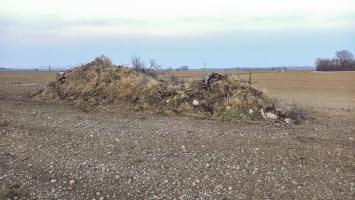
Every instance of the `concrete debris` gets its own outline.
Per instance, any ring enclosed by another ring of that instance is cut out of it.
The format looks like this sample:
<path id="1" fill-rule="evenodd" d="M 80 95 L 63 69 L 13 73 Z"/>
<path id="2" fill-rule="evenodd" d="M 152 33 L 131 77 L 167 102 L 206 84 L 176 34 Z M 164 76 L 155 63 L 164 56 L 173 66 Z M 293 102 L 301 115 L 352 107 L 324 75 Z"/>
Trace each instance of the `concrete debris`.
<path id="1" fill-rule="evenodd" d="M 198 100 L 194 99 L 192 103 L 195 107 L 196 106 L 200 105 L 200 102 Z"/>

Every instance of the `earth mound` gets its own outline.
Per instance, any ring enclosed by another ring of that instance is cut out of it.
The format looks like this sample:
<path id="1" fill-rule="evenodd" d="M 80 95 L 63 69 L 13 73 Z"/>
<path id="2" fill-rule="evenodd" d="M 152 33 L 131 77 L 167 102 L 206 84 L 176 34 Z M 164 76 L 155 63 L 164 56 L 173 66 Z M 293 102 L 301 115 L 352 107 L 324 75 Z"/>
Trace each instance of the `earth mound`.
<path id="1" fill-rule="evenodd" d="M 193 82 L 177 83 L 172 81 L 162 80 L 153 74 L 142 70 L 137 70 L 123 66 L 116 66 L 112 64 L 109 58 L 101 56 L 89 63 L 58 74 L 55 80 L 49 83 L 47 87 L 34 96 L 35 99 L 49 101 L 62 101 L 80 106 L 85 105 L 96 106 L 100 106 L 120 104 L 136 110 L 148 110 L 166 113 L 175 113 L 209 117 L 213 118 L 244 119 L 262 119 L 262 110 L 272 102 L 260 91 L 253 87 L 245 81 L 239 80 L 233 80 L 224 76 L 217 79 L 211 79 L 207 84 L 204 80 L 197 82 Z"/>

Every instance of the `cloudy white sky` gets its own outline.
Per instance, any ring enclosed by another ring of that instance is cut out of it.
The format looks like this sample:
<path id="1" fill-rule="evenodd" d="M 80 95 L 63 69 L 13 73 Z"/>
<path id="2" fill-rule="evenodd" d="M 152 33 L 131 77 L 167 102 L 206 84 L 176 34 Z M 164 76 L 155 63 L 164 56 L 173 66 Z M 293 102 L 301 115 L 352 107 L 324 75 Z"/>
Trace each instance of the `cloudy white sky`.
<path id="1" fill-rule="evenodd" d="M 112 58 L 115 63 L 120 64 L 128 63 L 132 55 L 139 55 L 145 59 L 155 58 L 164 66 L 190 65 L 197 68 L 202 66 L 205 61 L 209 67 L 224 67 L 247 66 L 258 67 L 288 65 L 313 65 L 314 59 L 319 56 L 323 57 L 332 56 L 335 51 L 341 49 L 347 49 L 355 52 L 355 0 L 214 0 L 152 0 L 148 1 L 140 0 L 103 0 L 99 1 L 83 0 L 0 0 L 0 66 L 33 67 L 44 65 L 70 65 L 88 61 L 100 54 L 104 54 Z"/>

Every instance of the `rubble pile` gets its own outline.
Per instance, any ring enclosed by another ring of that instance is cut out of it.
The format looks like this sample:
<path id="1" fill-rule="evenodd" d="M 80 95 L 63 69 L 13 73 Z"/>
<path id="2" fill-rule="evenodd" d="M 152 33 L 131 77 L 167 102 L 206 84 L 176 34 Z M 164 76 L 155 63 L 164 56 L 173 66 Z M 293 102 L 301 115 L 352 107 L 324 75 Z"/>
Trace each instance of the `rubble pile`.
<path id="1" fill-rule="evenodd" d="M 150 73 L 146 73 L 129 68 L 125 66 L 114 66 L 107 57 L 101 56 L 87 64 L 79 66 L 58 74 L 55 80 L 50 83 L 47 87 L 33 97 L 38 100 L 53 101 L 63 101 L 67 103 L 78 105 L 102 106 L 120 104 L 124 104 L 137 110 L 146 110 L 157 111 L 166 113 L 189 114 L 214 118 L 238 119 L 250 119 L 254 120 L 268 118 L 265 109 L 272 102 L 260 91 L 253 87 L 245 81 L 239 80 L 232 80 L 225 76 L 215 73 L 210 74 L 203 80 L 194 82 L 178 83 L 159 79 Z M 287 116 L 280 115 L 276 115 L 276 119 L 285 118 Z"/>

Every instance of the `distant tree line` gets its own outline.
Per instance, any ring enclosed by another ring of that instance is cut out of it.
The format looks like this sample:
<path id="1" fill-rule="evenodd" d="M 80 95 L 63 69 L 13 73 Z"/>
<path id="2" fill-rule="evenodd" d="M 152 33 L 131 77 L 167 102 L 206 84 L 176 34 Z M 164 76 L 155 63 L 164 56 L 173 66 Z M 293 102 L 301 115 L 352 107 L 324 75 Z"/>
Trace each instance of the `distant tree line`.
<path id="1" fill-rule="evenodd" d="M 284 66 L 285 67 L 242 67 L 226 68 L 223 70 L 227 71 L 274 71 L 285 72 L 289 70 L 288 68 Z"/>
<path id="2" fill-rule="evenodd" d="M 316 70 L 319 71 L 355 71 L 355 62 L 353 54 L 350 51 L 346 50 L 340 50 L 342 51 L 337 51 L 334 58 L 318 58 L 316 61 Z"/>
<path id="3" fill-rule="evenodd" d="M 188 71 L 189 70 L 189 66 L 183 65 L 185 66 L 181 66 L 174 69 L 174 68 L 170 66 L 165 70 L 168 71 Z"/>

